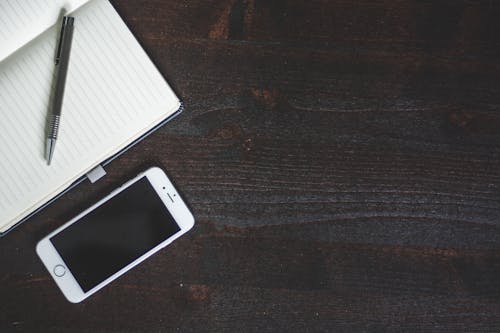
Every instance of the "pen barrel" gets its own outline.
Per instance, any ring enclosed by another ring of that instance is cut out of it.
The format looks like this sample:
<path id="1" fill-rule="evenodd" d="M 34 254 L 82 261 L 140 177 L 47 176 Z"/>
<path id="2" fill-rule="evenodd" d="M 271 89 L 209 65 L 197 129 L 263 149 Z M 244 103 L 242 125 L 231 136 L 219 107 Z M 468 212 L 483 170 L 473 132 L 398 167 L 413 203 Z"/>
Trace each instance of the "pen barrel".
<path id="1" fill-rule="evenodd" d="M 52 114 L 56 115 L 60 115 L 62 107 L 67 74 L 69 63 L 70 54 L 72 42 L 73 32 L 73 18 L 64 18 L 69 20 L 64 20 L 64 28 L 61 37 L 58 55 L 56 59 L 56 74 L 53 101 L 53 105 Z"/>
<path id="2" fill-rule="evenodd" d="M 51 115 L 49 118 L 49 132 L 47 138 L 50 139 L 57 139 L 59 129 L 60 121 L 60 116 L 58 115 Z"/>

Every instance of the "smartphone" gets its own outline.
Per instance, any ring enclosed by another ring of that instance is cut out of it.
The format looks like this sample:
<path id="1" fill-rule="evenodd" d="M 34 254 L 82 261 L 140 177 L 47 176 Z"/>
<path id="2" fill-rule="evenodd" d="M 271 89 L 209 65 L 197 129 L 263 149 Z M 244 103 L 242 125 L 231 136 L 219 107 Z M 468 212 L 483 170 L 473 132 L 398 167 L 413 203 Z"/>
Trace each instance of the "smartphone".
<path id="1" fill-rule="evenodd" d="M 191 229 L 194 224 L 194 217 L 164 172 L 159 167 L 153 167 L 135 177 L 42 239 L 36 246 L 36 252 L 62 292 L 71 303 L 78 303 L 93 294 Z"/>

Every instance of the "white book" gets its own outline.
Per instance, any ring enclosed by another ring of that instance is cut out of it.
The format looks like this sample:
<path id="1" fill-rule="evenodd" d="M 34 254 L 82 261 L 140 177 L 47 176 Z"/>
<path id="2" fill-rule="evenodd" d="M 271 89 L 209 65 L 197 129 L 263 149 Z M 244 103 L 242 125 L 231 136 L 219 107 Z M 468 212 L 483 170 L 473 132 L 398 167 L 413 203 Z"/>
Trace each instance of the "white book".
<path id="1" fill-rule="evenodd" d="M 107 0 L 1 0 L 0 5 L 0 233 L 4 232 L 45 204 L 103 161 L 111 157 L 145 134 L 177 111 L 181 105 L 179 100 L 111 5 Z M 63 5 L 68 15 L 75 17 L 73 40 L 65 90 L 59 134 L 52 162 L 48 166 L 45 156 L 46 129 L 55 70 L 54 60 L 60 29 L 60 15 Z"/>

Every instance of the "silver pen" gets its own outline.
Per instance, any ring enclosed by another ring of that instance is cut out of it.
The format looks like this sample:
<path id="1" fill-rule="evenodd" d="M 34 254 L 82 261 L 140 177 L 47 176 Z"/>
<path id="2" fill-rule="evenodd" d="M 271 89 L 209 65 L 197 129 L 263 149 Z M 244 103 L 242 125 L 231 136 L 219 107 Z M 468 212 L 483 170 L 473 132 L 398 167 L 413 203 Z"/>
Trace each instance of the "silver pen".
<path id="1" fill-rule="evenodd" d="M 48 121 L 48 134 L 46 142 L 46 157 L 48 165 L 50 165 L 53 155 L 57 139 L 60 122 L 62 105 L 63 101 L 65 85 L 67 73 L 72 42 L 74 18 L 72 17 L 64 16 L 63 18 L 58 47 L 55 60 L 56 71 L 55 86 L 52 109 L 51 110 Z"/>

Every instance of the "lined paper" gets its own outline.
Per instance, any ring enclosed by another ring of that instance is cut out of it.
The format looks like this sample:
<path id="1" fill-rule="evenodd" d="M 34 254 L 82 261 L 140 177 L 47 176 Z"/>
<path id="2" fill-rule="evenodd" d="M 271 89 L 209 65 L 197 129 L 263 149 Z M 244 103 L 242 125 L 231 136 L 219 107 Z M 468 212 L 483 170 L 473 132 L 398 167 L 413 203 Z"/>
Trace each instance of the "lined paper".
<path id="1" fill-rule="evenodd" d="M 139 137 L 178 109 L 180 102 L 113 8 L 107 0 L 91 0 L 72 13 L 75 18 L 74 34 L 62 113 L 61 125 L 52 163 L 48 166 L 44 156 L 47 117 L 49 112 L 51 90 L 54 74 L 54 55 L 60 26 L 55 25 L 40 34 L 27 45 L 0 63 L 0 185 L 0 231 L 4 231 L 54 196 L 106 158 L 111 156 Z"/>

